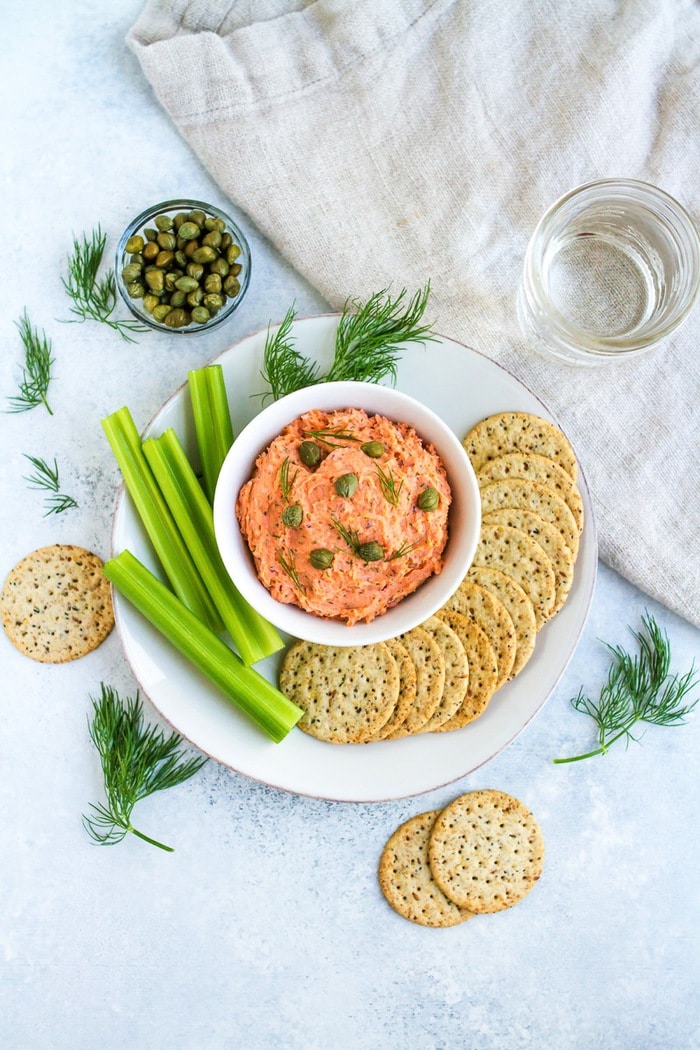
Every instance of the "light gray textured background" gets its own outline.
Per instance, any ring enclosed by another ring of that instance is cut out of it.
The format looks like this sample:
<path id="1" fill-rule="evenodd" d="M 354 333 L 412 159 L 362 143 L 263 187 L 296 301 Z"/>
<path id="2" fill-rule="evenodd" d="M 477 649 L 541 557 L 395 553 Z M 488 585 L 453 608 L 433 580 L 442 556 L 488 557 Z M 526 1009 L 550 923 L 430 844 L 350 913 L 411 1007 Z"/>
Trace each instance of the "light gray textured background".
<path id="1" fill-rule="evenodd" d="M 552 766 L 550 758 L 593 745 L 592 725 L 567 704 L 581 683 L 595 691 L 605 675 L 606 658 L 598 639 L 624 643 L 646 607 L 669 632 L 679 670 L 700 656 L 700 634 L 601 566 L 591 617 L 567 673 L 541 714 L 506 751 L 470 777 L 423 797 L 376 805 L 345 805 L 309 800 L 266 788 L 211 763 L 192 782 L 141 805 L 141 825 L 177 848 L 170 856 L 133 839 L 108 850 L 90 844 L 79 816 L 101 794 L 97 761 L 85 731 L 89 702 L 103 680 L 127 694 L 136 688 L 114 633 L 96 653 L 66 666 L 41 666 L 23 658 L 0 636 L 2 679 L 0 722 L 0 1046 L 20 1050 L 100 1047 L 325 1050 L 329 1048 L 606 1048 L 677 1050 L 700 1046 L 697 831 L 699 720 L 679 730 L 649 729 L 642 745 L 570 767 Z M 130 217 L 149 203 L 182 193 L 226 204 L 156 104 L 123 40 L 141 5 L 131 0 L 111 8 L 78 0 L 22 5 L 9 1 L 0 52 L 3 214 L 0 291 L 0 397 L 15 391 L 21 348 L 13 323 L 24 309 L 52 336 L 56 359 L 51 418 L 42 410 L 1 417 L 0 576 L 33 548 L 54 542 L 80 543 L 106 556 L 118 474 L 98 421 L 126 402 L 141 427 L 192 368 L 204 363 L 237 339 L 281 316 L 295 297 L 301 314 L 321 311 L 325 304 L 248 224 L 255 262 L 251 289 L 238 317 L 208 337 L 147 336 L 131 347 L 102 325 L 60 325 L 69 313 L 59 278 L 73 235 L 100 222 L 112 245 Z M 520 796 L 540 818 L 547 846 L 546 872 L 533 893 L 516 909 L 442 932 L 413 927 L 387 908 L 377 886 L 376 865 L 385 840 L 401 821 L 472 788 L 489 786 Z M 63 489 L 76 496 L 81 509 L 44 520 L 40 494 L 26 488 L 24 453 L 58 459 Z"/>

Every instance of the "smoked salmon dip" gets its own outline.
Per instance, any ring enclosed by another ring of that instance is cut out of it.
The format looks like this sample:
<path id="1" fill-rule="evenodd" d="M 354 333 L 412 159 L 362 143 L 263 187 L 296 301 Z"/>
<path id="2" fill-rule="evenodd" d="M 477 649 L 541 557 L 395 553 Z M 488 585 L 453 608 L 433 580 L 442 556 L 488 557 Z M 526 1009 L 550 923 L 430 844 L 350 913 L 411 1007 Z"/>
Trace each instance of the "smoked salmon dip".
<path id="1" fill-rule="evenodd" d="M 320 617 L 344 621 L 347 625 L 372 621 L 406 597 L 443 567 L 451 494 L 444 466 L 433 446 L 424 444 L 412 426 L 353 408 L 327 412 L 313 409 L 291 422 L 257 458 L 252 476 L 240 490 L 235 509 L 241 531 L 250 549 L 259 580 L 277 601 L 293 604 Z"/>

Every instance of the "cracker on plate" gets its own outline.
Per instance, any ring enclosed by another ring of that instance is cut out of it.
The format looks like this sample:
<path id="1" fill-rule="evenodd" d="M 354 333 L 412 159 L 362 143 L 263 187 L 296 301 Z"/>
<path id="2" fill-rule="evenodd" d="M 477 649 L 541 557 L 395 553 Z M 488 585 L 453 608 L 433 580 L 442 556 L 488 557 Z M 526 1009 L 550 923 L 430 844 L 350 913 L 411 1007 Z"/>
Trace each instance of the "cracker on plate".
<path id="1" fill-rule="evenodd" d="M 437 616 L 432 616 L 421 625 L 433 637 L 443 654 L 445 665 L 445 678 L 441 700 L 433 714 L 421 728 L 419 732 L 427 732 L 435 730 L 451 719 L 460 708 L 467 694 L 469 678 L 469 664 L 463 643 L 449 622 Z"/>
<path id="2" fill-rule="evenodd" d="M 510 673 L 511 680 L 524 667 L 534 650 L 537 634 L 537 624 L 533 604 L 523 589 L 510 577 L 503 572 L 494 568 L 472 565 L 467 576 L 498 597 L 507 610 L 516 631 L 516 647 L 514 663 Z"/>
<path id="3" fill-rule="evenodd" d="M 516 653 L 516 633 L 514 623 L 502 601 L 495 595 L 467 576 L 462 582 L 450 599 L 445 604 L 443 609 L 459 612 L 468 617 L 486 633 L 496 656 L 498 670 L 497 689 L 507 681 L 512 671 Z"/>
<path id="4" fill-rule="evenodd" d="M 551 561 L 537 543 L 523 531 L 507 526 L 483 524 L 472 565 L 498 569 L 515 580 L 525 592 L 532 603 L 538 628 L 542 626 L 551 615 L 556 593 L 556 580 Z"/>
<path id="5" fill-rule="evenodd" d="M 405 645 L 397 639 L 390 639 L 386 643 L 397 664 L 399 675 L 399 694 L 394 708 L 388 720 L 370 739 L 379 740 L 387 738 L 403 723 L 415 703 L 417 678 L 415 665 Z"/>
<path id="6" fill-rule="evenodd" d="M 401 916 L 415 923 L 430 927 L 451 927 L 473 917 L 472 913 L 456 905 L 443 894 L 433 879 L 428 857 L 428 847 L 430 836 L 438 810 L 416 815 L 405 822 L 392 834 L 385 846 L 380 859 L 378 876 L 381 889 L 388 903 Z"/>
<path id="7" fill-rule="evenodd" d="M 556 526 L 531 511 L 513 508 L 504 508 L 484 514 L 483 521 L 487 524 L 498 524 L 517 528 L 526 533 L 539 544 L 551 561 L 555 574 L 555 600 L 550 615 L 551 619 L 564 605 L 573 582 L 575 561 L 572 551 L 566 544 Z"/>
<path id="8" fill-rule="evenodd" d="M 518 452 L 511 452 L 488 461 L 478 470 L 477 479 L 480 488 L 499 480 L 515 479 L 535 481 L 553 490 L 565 500 L 574 517 L 579 534 L 583 527 L 583 502 L 579 491 L 573 478 L 554 460 L 536 453 Z"/>
<path id="9" fill-rule="evenodd" d="M 564 499 L 554 491 L 536 482 L 518 479 L 508 479 L 488 484 L 481 491 L 482 511 L 483 517 L 494 511 L 506 508 L 530 511 L 556 527 L 575 558 L 578 550 L 580 536 L 574 517 Z"/>
<path id="10" fill-rule="evenodd" d="M 445 895 L 457 905 L 477 914 L 491 913 L 509 908 L 520 901 L 532 890 L 542 873 L 544 858 L 544 844 L 540 826 L 531 812 L 522 802 L 503 792 L 494 790 L 478 790 L 460 796 L 441 811 L 434 823 L 428 849 L 432 877 Z"/>
<path id="11" fill-rule="evenodd" d="M 472 620 L 460 613 L 444 610 L 440 615 L 459 636 L 465 649 L 469 666 L 469 676 L 467 692 L 462 704 L 450 720 L 437 727 L 436 732 L 449 731 L 462 728 L 472 722 L 482 714 L 493 696 L 498 678 L 498 667 L 496 657 L 486 634 Z"/>
<path id="12" fill-rule="evenodd" d="M 398 698 L 400 681 L 396 661 L 385 643 L 356 647 L 326 646 L 299 640 L 285 653 L 280 673 L 280 690 L 305 712 L 297 725 L 307 734 L 331 743 L 358 743 L 368 741 L 390 717 Z"/>
<path id="13" fill-rule="evenodd" d="M 527 452 L 545 456 L 555 461 L 576 481 L 577 475 L 577 461 L 571 445 L 560 429 L 550 422 L 533 414 L 517 412 L 504 412 L 487 417 L 470 430 L 463 443 L 476 473 L 489 461 L 510 452 Z"/>
<path id="14" fill-rule="evenodd" d="M 103 562 L 97 555 L 79 546 L 64 544 L 55 544 L 34 551 L 21 560 L 9 573 L 0 596 L 3 626 L 10 641 L 23 654 L 41 663 L 63 663 L 77 659 L 96 649 L 110 633 L 115 624 L 110 585 L 103 573 Z"/>
<path id="15" fill-rule="evenodd" d="M 445 679 L 445 661 L 442 651 L 432 636 L 423 627 L 417 627 L 400 635 L 400 640 L 407 649 L 416 669 L 416 695 L 414 705 L 401 725 L 386 739 L 397 739 L 418 732 L 436 711 L 441 700 Z"/>

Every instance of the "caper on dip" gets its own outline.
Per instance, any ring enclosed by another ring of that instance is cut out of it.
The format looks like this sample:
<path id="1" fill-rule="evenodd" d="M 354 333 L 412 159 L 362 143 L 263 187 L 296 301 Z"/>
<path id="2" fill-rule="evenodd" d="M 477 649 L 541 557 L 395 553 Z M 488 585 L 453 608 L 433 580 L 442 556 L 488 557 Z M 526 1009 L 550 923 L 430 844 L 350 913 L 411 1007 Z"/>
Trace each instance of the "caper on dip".
<path id="1" fill-rule="evenodd" d="M 294 604 L 320 617 L 338 619 L 348 623 L 369 622 L 401 601 L 443 566 L 451 495 L 444 466 L 433 446 L 424 444 L 412 426 L 350 408 L 331 412 L 312 410 L 291 422 L 257 459 L 253 475 L 240 491 L 235 509 L 241 529 L 252 553 L 259 579 L 277 601 Z"/>

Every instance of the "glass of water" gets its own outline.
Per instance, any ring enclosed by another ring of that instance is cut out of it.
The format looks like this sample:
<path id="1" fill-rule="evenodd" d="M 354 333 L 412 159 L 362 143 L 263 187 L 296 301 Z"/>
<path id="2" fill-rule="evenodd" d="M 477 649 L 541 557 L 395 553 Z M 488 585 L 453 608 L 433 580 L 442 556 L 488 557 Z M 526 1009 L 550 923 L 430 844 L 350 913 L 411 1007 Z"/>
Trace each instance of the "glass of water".
<path id="1" fill-rule="evenodd" d="M 526 335 L 536 346 L 569 363 L 592 365 L 641 354 L 662 341 L 686 319 L 700 293 L 700 235 L 689 213 L 667 193 L 651 185 L 635 180 L 611 179 L 589 183 L 567 193 L 548 210 L 535 229 L 527 250 L 518 301 L 519 320 Z"/>

